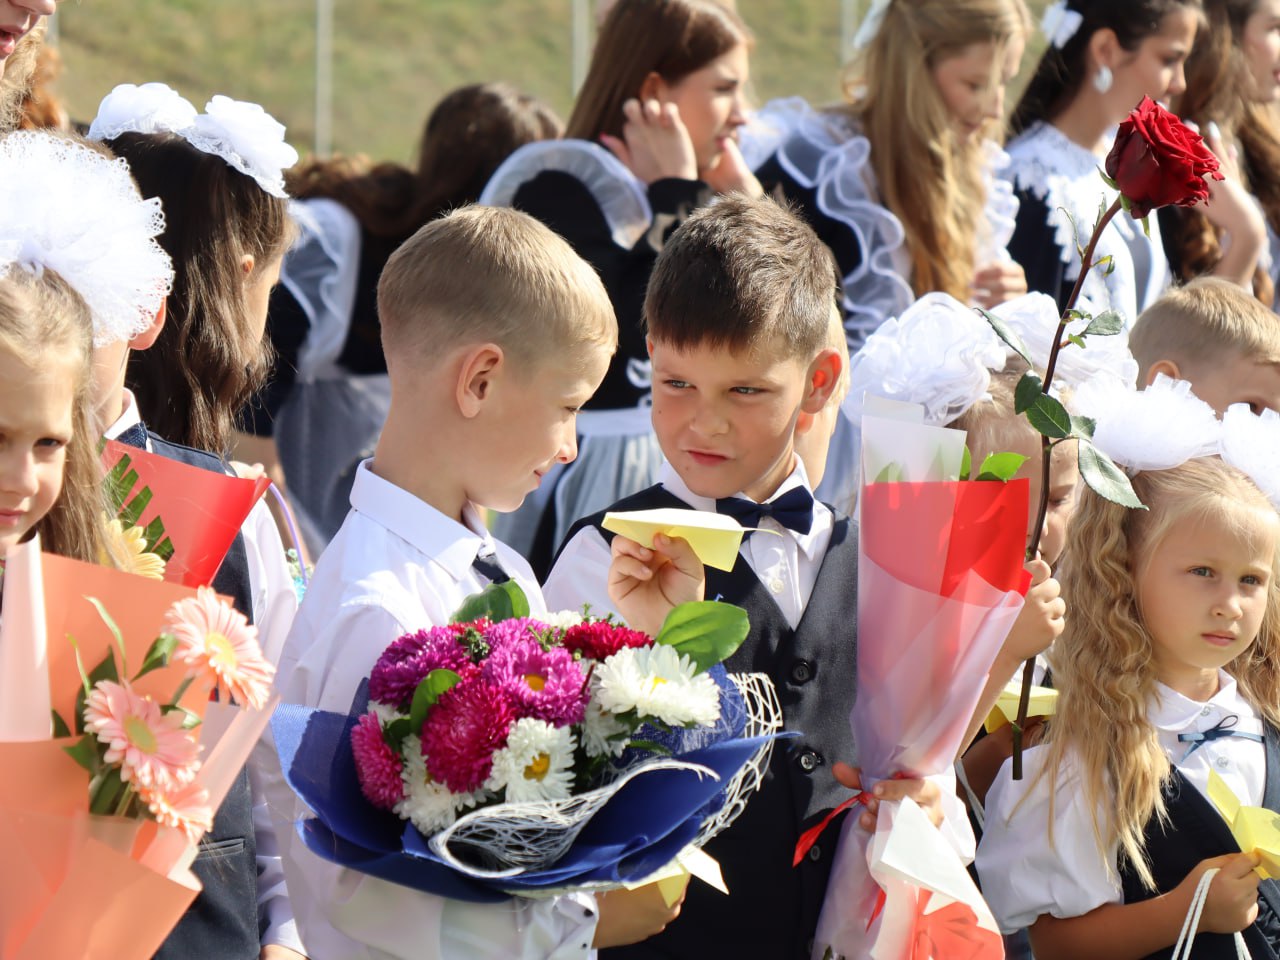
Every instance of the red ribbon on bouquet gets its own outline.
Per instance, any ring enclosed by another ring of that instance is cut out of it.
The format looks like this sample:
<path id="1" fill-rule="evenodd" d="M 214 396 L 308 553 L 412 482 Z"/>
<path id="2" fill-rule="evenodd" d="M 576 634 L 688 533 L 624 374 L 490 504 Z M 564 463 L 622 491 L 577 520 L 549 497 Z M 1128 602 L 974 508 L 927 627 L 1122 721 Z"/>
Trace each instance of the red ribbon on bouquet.
<path id="1" fill-rule="evenodd" d="M 802 834 L 797 843 L 793 860 L 793 867 L 797 867 L 825 830 L 838 815 L 852 806 L 859 804 L 867 804 L 875 797 L 866 791 L 861 791 L 840 804 L 833 809 L 824 817 L 822 821 Z"/>
<path id="2" fill-rule="evenodd" d="M 931 913 L 925 912 L 932 896 L 931 891 L 923 891 L 918 901 L 916 919 L 911 941 L 912 947 L 911 960 L 999 960 L 1004 957 L 1003 943 L 999 934 L 979 925 L 977 916 L 971 907 L 961 902 L 953 902 Z"/>

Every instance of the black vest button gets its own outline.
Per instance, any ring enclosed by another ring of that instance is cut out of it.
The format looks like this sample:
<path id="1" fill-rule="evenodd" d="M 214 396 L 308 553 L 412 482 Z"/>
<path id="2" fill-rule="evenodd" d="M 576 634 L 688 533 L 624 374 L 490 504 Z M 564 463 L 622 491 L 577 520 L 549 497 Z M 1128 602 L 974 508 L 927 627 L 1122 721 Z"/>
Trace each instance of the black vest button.
<path id="1" fill-rule="evenodd" d="M 822 853 L 820 846 L 816 844 L 810 848 L 807 855 L 809 860 L 813 862 L 817 862 L 821 859 Z"/>
<path id="2" fill-rule="evenodd" d="M 823 760 L 820 754 L 810 749 L 806 749 L 798 755 L 797 762 L 801 769 L 806 773 L 812 773 L 815 769 L 822 764 Z"/>
<path id="3" fill-rule="evenodd" d="M 791 679 L 796 684 L 804 684 L 811 680 L 814 672 L 813 665 L 808 661 L 802 659 L 794 662 L 791 671 Z"/>

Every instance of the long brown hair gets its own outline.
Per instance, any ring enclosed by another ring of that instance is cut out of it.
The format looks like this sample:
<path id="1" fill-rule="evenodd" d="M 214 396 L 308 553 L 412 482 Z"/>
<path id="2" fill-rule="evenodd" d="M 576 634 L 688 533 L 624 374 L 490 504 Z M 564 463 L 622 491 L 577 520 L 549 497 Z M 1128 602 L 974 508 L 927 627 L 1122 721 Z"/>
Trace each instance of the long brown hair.
<path id="1" fill-rule="evenodd" d="M 1236 138 L 1240 146 L 1240 172 L 1243 185 L 1258 199 L 1273 230 L 1280 231 L 1280 135 L 1269 107 L 1251 101 L 1252 79 L 1241 45 L 1246 22 L 1258 7 L 1258 0 L 1203 0 L 1208 29 L 1199 30 L 1194 47 L 1185 64 L 1186 89 L 1172 105 L 1175 112 L 1203 128 L 1215 121 L 1228 139 Z M 1189 209 L 1173 209 L 1180 228 L 1175 239 L 1181 279 L 1188 280 L 1212 270 L 1222 256 L 1220 233 L 1199 210 Z M 1271 305 L 1275 292 L 1273 282 L 1261 268 L 1254 273 L 1254 294 L 1265 304 Z"/>
<path id="2" fill-rule="evenodd" d="M 976 266 L 974 240 L 985 205 L 983 138 L 1002 135 L 1000 130 L 985 130 L 964 145 L 956 144 L 946 106 L 930 73 L 938 63 L 976 44 L 994 44 L 998 63 L 1008 43 L 1029 33 L 1030 17 L 1022 0 L 893 0 L 874 39 L 850 65 L 845 81 L 850 110 L 872 145 L 871 160 L 883 204 L 902 222 L 912 263 L 911 284 L 917 295 L 940 290 L 967 302 Z"/>
<path id="3" fill-rule="evenodd" d="M 97 564 L 106 560 L 104 525 L 106 506 L 97 451 L 97 432 L 94 426 L 91 367 L 93 330 L 92 317 L 83 299 L 55 272 L 45 268 L 39 276 L 13 266 L 0 281 L 0 350 L 8 351 L 34 370 L 46 368 L 49 357 L 74 360 L 75 372 L 72 437 L 66 451 L 62 490 L 48 513 L 33 527 L 45 551 Z"/>
<path id="4" fill-rule="evenodd" d="M 643 82 L 653 72 L 669 83 L 676 83 L 742 44 L 751 44 L 751 34 L 735 11 L 714 0 L 618 0 L 601 26 L 589 68 L 566 129 L 565 137 L 595 141 L 603 134 L 621 137 L 624 120 L 623 103 L 638 96 Z"/>
<path id="5" fill-rule="evenodd" d="M 452 209 L 477 201 L 492 173 L 514 150 L 532 141 L 559 138 L 564 125 L 547 104 L 502 82 L 464 86 L 447 94 L 432 111 L 422 131 L 415 170 L 388 161 L 370 167 L 366 159 L 345 157 L 310 158 L 288 173 L 286 180 L 290 195 L 302 199 L 327 197 L 343 204 L 373 236 L 404 240 L 426 223 Z"/>
<path id="6" fill-rule="evenodd" d="M 48 21 L 42 17 L 38 24 L 19 41 L 13 54 L 1 65 L 0 74 L 0 133 L 16 129 L 21 116 L 23 103 L 29 93 L 39 54 L 44 42 Z"/>
<path id="7" fill-rule="evenodd" d="M 160 197 L 166 216 L 166 227 L 160 241 L 174 263 L 175 277 L 163 331 L 151 349 L 131 352 L 126 380 L 149 427 L 166 439 L 221 455 L 227 450 L 235 416 L 261 384 L 269 368 L 269 351 L 261 338 L 251 340 L 245 285 L 282 255 L 292 235 L 286 201 L 268 194 L 250 177 L 232 168 L 221 157 L 199 151 L 178 135 L 125 133 L 107 145 L 128 163 L 144 197 Z M 246 254 L 254 257 L 254 274 L 246 279 L 240 260 Z"/>

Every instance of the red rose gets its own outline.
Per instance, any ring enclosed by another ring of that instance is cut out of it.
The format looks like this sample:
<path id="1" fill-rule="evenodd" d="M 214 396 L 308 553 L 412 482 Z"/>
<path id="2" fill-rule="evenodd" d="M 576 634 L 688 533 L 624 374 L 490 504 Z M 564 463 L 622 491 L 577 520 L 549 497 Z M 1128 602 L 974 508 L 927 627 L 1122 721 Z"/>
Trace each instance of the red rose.
<path id="1" fill-rule="evenodd" d="M 1105 169 L 1127 201 L 1126 207 L 1134 219 L 1145 218 L 1152 209 L 1170 205 L 1191 206 L 1207 198 L 1209 191 L 1204 178 L 1207 174 L 1222 181 L 1217 158 L 1204 146 L 1202 138 L 1179 119 L 1147 96 L 1120 126 L 1114 145 L 1106 160 Z"/>

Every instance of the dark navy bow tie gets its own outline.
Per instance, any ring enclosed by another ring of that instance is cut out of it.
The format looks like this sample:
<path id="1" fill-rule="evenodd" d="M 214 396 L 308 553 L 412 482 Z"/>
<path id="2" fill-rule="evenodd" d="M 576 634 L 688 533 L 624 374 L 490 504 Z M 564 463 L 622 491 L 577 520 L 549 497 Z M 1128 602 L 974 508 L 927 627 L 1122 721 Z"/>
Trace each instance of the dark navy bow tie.
<path id="1" fill-rule="evenodd" d="M 499 584 L 509 581 L 511 577 L 502 566 L 494 553 L 489 551 L 487 547 L 482 546 L 481 550 L 472 562 L 473 570 L 493 584 Z"/>
<path id="2" fill-rule="evenodd" d="M 1260 743 L 1264 740 L 1263 735 L 1234 729 L 1240 718 L 1235 715 L 1226 715 L 1215 726 L 1203 731 L 1179 734 L 1178 741 L 1191 744 L 1179 762 L 1184 761 L 1199 748 L 1209 742 L 1228 737 L 1236 737 Z"/>
<path id="3" fill-rule="evenodd" d="M 115 438 L 117 442 L 141 449 L 146 449 L 147 441 L 147 432 L 144 426 L 140 423 L 135 423 L 124 430 Z"/>
<path id="4" fill-rule="evenodd" d="M 737 497 L 723 498 L 716 501 L 717 512 L 735 518 L 743 527 L 758 528 L 763 517 L 770 517 L 779 524 L 800 534 L 808 534 L 812 526 L 814 499 L 810 491 L 801 485 L 793 488 L 770 502 L 760 503 Z"/>

